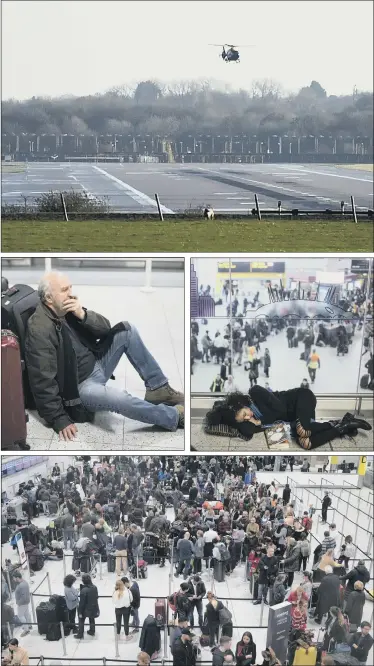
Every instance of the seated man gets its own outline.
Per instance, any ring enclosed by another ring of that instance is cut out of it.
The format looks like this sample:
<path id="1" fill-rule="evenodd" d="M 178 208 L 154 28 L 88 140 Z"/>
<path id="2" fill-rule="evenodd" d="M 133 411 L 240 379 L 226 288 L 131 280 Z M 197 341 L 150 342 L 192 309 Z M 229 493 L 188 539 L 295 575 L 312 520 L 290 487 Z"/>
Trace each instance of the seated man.
<path id="1" fill-rule="evenodd" d="M 157 363 L 145 346 L 136 328 L 128 322 L 121 322 L 113 328 L 105 317 L 82 307 L 77 297 L 72 294 L 72 287 L 68 278 L 61 274 L 53 272 L 43 277 L 38 288 L 40 302 L 28 322 L 25 344 L 25 359 L 31 388 L 39 415 L 58 433 L 61 440 L 73 440 L 77 432 L 76 423 L 92 421 L 96 411 L 111 411 L 145 423 L 160 426 L 170 431 L 176 431 L 178 427 L 184 427 L 184 395 L 172 389 Z M 131 396 L 127 391 L 106 385 L 123 354 L 125 354 L 144 382 L 146 388 L 144 400 Z"/>

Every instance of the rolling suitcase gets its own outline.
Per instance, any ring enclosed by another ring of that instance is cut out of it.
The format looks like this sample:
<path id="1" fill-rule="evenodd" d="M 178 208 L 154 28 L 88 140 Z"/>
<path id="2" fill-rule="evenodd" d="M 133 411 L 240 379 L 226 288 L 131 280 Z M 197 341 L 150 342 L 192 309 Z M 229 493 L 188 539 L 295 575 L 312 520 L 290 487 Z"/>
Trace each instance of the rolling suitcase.
<path id="1" fill-rule="evenodd" d="M 23 361 L 24 357 L 24 350 L 27 324 L 28 320 L 34 312 L 40 300 L 37 292 L 27 285 L 17 284 L 1 294 L 1 315 L 2 327 L 11 330 L 17 337 L 19 341 L 20 351 L 22 362 L 22 375 L 25 406 L 30 409 L 35 409 L 35 403 L 31 392 L 27 374 Z"/>
<path id="2" fill-rule="evenodd" d="M 145 547 L 143 550 L 143 559 L 150 565 L 155 563 L 155 549 L 152 547 Z"/>
<path id="3" fill-rule="evenodd" d="M 56 621 L 57 622 L 50 623 L 48 624 L 46 634 L 46 640 L 51 641 L 57 641 L 61 639 L 61 631 L 60 624 Z"/>
<path id="4" fill-rule="evenodd" d="M 26 443 L 27 433 L 27 422 L 28 418 L 25 411 L 22 378 L 21 360 L 19 344 L 16 336 L 10 330 L 1 330 L 1 363 L 2 367 L 1 382 L 2 391 L 1 404 L 2 419 L 1 434 L 1 439 L 2 449 L 9 450 L 25 450 L 29 448 Z"/>
<path id="5" fill-rule="evenodd" d="M 46 635 L 49 625 L 57 622 L 56 606 L 50 602 L 41 602 L 36 609 L 37 623 L 38 627 L 38 631 L 40 635 Z"/>
<path id="6" fill-rule="evenodd" d="M 309 648 L 297 647 L 294 658 L 293 662 L 293 666 L 315 666 L 317 662 L 317 646 L 310 646 Z"/>
<path id="7" fill-rule="evenodd" d="M 366 374 L 362 376 L 360 382 L 360 388 L 364 389 L 368 389 L 369 383 L 369 376 L 370 375 Z"/>
<path id="8" fill-rule="evenodd" d="M 157 626 L 161 627 L 166 625 L 166 602 L 164 598 L 157 598 L 155 604 L 155 617 L 157 625 Z"/>
<path id="9" fill-rule="evenodd" d="M 221 561 L 215 560 L 214 563 L 214 579 L 218 582 L 224 582 L 225 578 L 225 563 Z"/>
<path id="10" fill-rule="evenodd" d="M 112 573 L 115 572 L 115 555 L 112 553 L 108 553 L 107 558 L 107 567 L 108 573 Z"/>

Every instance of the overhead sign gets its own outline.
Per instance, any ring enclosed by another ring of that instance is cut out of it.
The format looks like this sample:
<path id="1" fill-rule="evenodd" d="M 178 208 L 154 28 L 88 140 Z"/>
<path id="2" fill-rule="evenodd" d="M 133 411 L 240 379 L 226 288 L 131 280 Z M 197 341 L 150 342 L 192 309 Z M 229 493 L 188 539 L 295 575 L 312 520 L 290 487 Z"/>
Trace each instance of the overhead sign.
<path id="1" fill-rule="evenodd" d="M 352 273 L 361 274 L 367 274 L 369 271 L 369 260 L 367 259 L 352 259 L 351 264 L 351 271 Z"/>
<path id="2" fill-rule="evenodd" d="M 231 274 L 246 273 L 285 273 L 285 262 L 273 261 L 275 262 L 267 261 L 254 261 L 250 262 L 246 261 L 231 262 L 227 261 L 227 262 L 218 262 L 218 273 L 229 273 L 231 268 Z"/>
<path id="3" fill-rule="evenodd" d="M 23 538 L 21 532 L 17 532 L 15 536 L 15 539 L 19 556 L 21 565 L 23 569 L 27 568 L 27 557 L 25 552 Z"/>
<path id="4" fill-rule="evenodd" d="M 282 664 L 286 662 L 288 649 L 289 637 L 289 633 L 291 625 L 291 611 L 292 605 L 287 601 L 269 608 L 267 639 L 266 645 L 272 647 L 278 659 Z"/>

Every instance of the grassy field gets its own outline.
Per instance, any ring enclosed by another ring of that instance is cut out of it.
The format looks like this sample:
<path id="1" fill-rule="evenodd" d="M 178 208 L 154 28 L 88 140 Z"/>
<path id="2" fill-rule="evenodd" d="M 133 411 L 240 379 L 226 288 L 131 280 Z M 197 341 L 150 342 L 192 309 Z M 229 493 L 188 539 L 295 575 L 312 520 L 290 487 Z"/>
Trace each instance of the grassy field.
<path id="1" fill-rule="evenodd" d="M 355 224 L 351 221 L 298 221 L 216 220 L 212 222 L 184 220 L 164 222 L 140 219 L 135 221 L 98 220 L 70 221 L 2 221 L 2 252 L 9 252 L 231 252 L 373 252 L 373 224 L 365 221 Z"/>
<path id="2" fill-rule="evenodd" d="M 2 163 L 2 174 L 7 174 L 11 173 L 14 174 L 21 173 L 25 172 L 26 168 L 26 166 L 13 164 L 6 163 Z"/>
<path id="3" fill-rule="evenodd" d="M 339 168 L 352 169 L 362 171 L 373 172 L 373 164 L 363 164 L 343 165 L 339 165 L 341 164 L 337 165 Z"/>

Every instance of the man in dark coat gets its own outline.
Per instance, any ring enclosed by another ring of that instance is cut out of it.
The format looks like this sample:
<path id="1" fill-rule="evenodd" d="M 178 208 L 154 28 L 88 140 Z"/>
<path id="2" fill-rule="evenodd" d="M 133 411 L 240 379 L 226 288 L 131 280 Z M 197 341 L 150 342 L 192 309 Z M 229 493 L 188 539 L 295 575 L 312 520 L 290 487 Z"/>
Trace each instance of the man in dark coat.
<path id="1" fill-rule="evenodd" d="M 355 582 L 360 581 L 365 585 L 369 582 L 370 578 L 370 574 L 363 560 L 360 560 L 355 567 L 344 576 L 341 579 L 342 582 L 347 581 L 345 591 L 345 599 L 354 591 Z"/>
<path id="2" fill-rule="evenodd" d="M 196 659 L 191 640 L 193 638 L 194 634 L 191 633 L 189 629 L 183 629 L 179 638 L 177 638 L 173 644 L 172 650 L 173 658 L 173 666 L 196 666 Z"/>
<path id="3" fill-rule="evenodd" d="M 151 657 L 152 655 L 160 650 L 161 643 L 160 636 L 160 627 L 157 626 L 156 619 L 152 615 L 148 615 L 145 620 L 144 620 L 140 637 L 139 646 L 140 649 L 145 652 Z"/>
<path id="4" fill-rule="evenodd" d="M 267 553 L 260 560 L 258 566 L 259 577 L 258 580 L 258 598 L 253 602 L 255 605 L 261 603 L 262 598 L 264 599 L 264 603 L 268 605 L 267 599 L 268 587 L 273 585 L 278 569 L 278 559 L 275 555 L 275 550 L 274 546 L 270 546 L 267 550 Z"/>
<path id="5" fill-rule="evenodd" d="M 94 637 L 95 633 L 95 619 L 99 616 L 98 593 L 97 587 L 92 582 L 90 575 L 86 574 L 83 574 L 82 579 L 82 585 L 80 593 L 80 598 L 78 610 L 79 620 L 78 633 L 74 636 L 79 639 L 82 639 L 84 634 L 84 629 L 85 619 L 88 617 L 90 628 L 86 633 Z"/>
<path id="6" fill-rule="evenodd" d="M 113 328 L 108 320 L 101 315 L 83 308 L 73 293 L 69 278 L 58 273 L 50 273 L 41 280 L 38 290 L 40 301 L 28 322 L 25 341 L 25 360 L 32 393 L 39 415 L 66 441 L 74 440 L 77 430 L 75 423 L 92 421 L 95 411 L 114 411 L 126 417 L 174 431 L 183 425 L 183 410 L 184 396 L 170 387 L 167 379 L 143 342 L 135 327 L 128 322 L 121 322 Z M 123 354 L 126 355 L 145 383 L 145 397 L 143 401 L 119 389 L 106 386 Z"/>
<path id="7" fill-rule="evenodd" d="M 327 512 L 329 508 L 331 505 L 332 501 L 327 491 L 326 491 L 323 498 L 322 503 L 322 523 L 326 523 L 327 521 Z"/>
<path id="8" fill-rule="evenodd" d="M 321 623 L 323 615 L 327 614 L 331 607 L 340 607 L 340 581 L 338 576 L 334 574 L 331 566 L 325 566 L 325 572 L 326 574 L 322 581 L 318 590 L 318 595 L 316 609 L 315 622 L 319 624 Z"/>
<path id="9" fill-rule="evenodd" d="M 355 657 L 360 663 L 366 664 L 368 657 L 370 651 L 373 645 L 373 639 L 370 633 L 371 626 L 369 622 L 363 621 L 360 627 L 361 631 L 357 631 L 353 634 L 350 635 L 349 642 L 351 646 L 351 656 Z"/>

